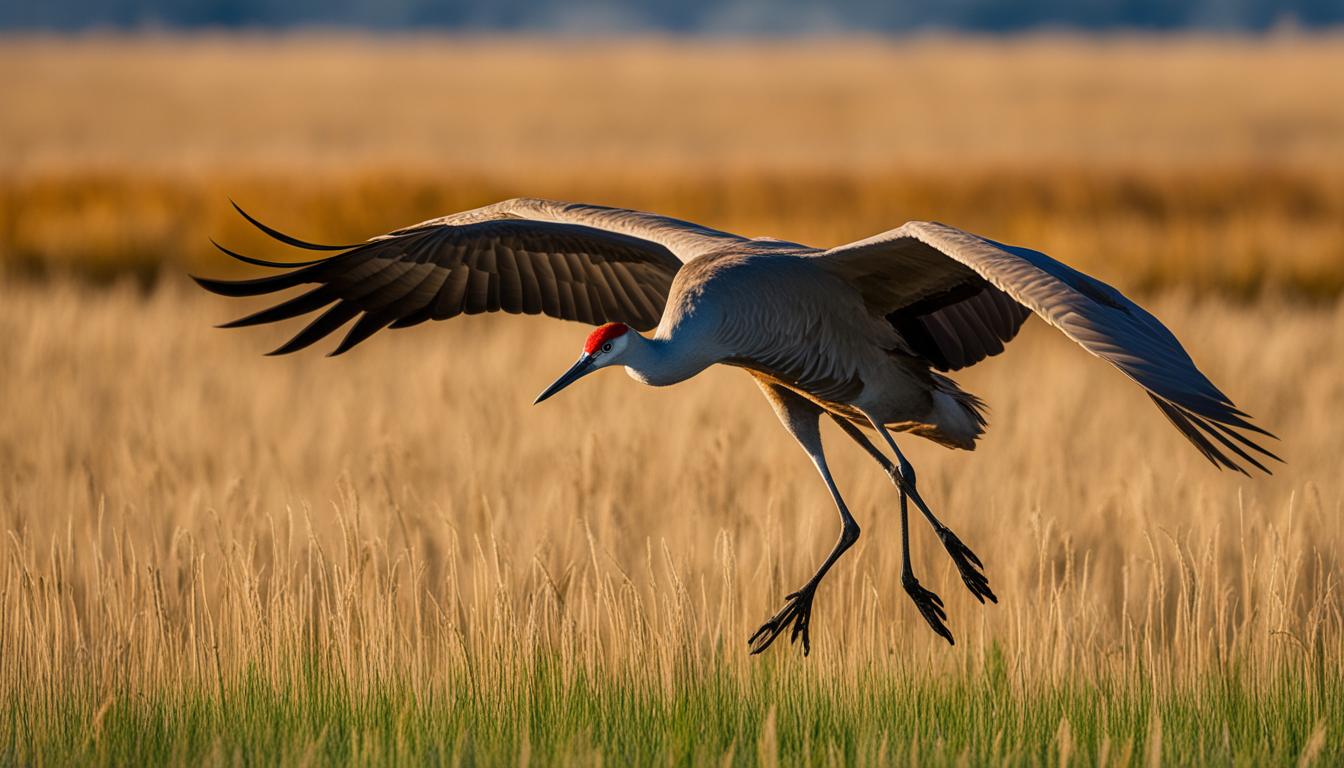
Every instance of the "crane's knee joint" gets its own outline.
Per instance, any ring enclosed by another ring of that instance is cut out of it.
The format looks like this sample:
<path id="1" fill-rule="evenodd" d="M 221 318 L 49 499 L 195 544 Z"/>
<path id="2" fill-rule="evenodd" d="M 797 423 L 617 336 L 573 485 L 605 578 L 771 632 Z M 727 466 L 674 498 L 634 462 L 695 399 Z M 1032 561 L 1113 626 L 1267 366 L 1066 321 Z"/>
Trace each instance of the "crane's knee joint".
<path id="1" fill-rule="evenodd" d="M 849 520 L 843 525 L 841 539 L 845 547 L 849 546 L 856 542 L 860 536 L 861 532 L 860 526 L 854 520 Z"/>
<path id="2" fill-rule="evenodd" d="M 898 486 L 901 484 L 901 477 L 899 468 L 894 464 L 888 462 L 884 465 L 884 469 L 890 480 Z"/>
<path id="3" fill-rule="evenodd" d="M 905 481 L 907 485 L 913 488 L 916 484 L 916 474 L 912 465 L 902 457 L 899 462 L 899 471 L 901 476 Z"/>

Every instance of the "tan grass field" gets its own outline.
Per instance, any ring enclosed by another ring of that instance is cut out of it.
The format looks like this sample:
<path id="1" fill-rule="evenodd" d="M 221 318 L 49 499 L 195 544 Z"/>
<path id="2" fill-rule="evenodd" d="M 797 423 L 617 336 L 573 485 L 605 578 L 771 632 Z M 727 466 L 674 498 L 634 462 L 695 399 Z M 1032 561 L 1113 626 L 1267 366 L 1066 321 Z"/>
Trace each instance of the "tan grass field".
<path id="1" fill-rule="evenodd" d="M 231 308 L 184 285 L 150 295 L 63 286 L 6 289 L 0 306 L 3 488 L 0 516 L 10 533 L 0 574 L 0 701 L 24 716 L 1 725 L 11 759 L 152 754 L 172 761 L 257 755 L 408 759 L 441 742 L 457 756 L 516 760 L 531 738 L 545 759 L 668 755 L 812 762 L 836 751 L 865 762 L 979 759 L 1054 763 L 1071 748 L 1084 761 L 1146 756 L 1163 727 L 1170 762 L 1297 759 L 1317 730 L 1329 755 L 1339 756 L 1344 652 L 1338 557 L 1343 546 L 1341 442 L 1331 416 L 1344 405 L 1344 312 L 1269 303 L 1248 309 L 1170 297 L 1155 306 L 1219 383 L 1281 437 L 1286 464 L 1271 478 L 1247 479 L 1209 467 L 1125 380 L 1035 321 L 1003 356 L 959 378 L 993 406 L 991 432 L 975 454 L 905 440 L 928 498 L 986 563 L 1000 606 L 974 604 L 926 528 L 916 527 L 916 574 L 946 599 L 958 645 L 949 648 L 929 632 L 900 588 L 895 492 L 867 458 L 829 433 L 837 476 L 865 533 L 820 591 L 811 659 L 786 645 L 749 659 L 744 639 L 831 546 L 838 524 L 820 481 L 744 375 L 724 369 L 662 392 L 607 373 L 540 408 L 528 404 L 582 340 L 583 327 L 532 318 L 477 318 L 384 335 L 345 358 L 259 356 L 279 335 L 211 330 Z M 295 696 L 292 729 L 277 734 L 229 709 L 230 698 Z M 310 705 L 331 688 L 357 704 L 341 720 Z M 1222 712 L 1208 696 L 1225 678 L 1244 711 Z M 392 696 L 390 725 L 363 710 L 366 696 Z M 645 751 L 630 751 L 618 729 L 647 729 Z M 549 706 L 562 711 L 555 730 L 527 735 L 543 716 Z"/>
<path id="2" fill-rule="evenodd" d="M 1336 38 L 1224 40 L 825 41 L 803 44 L 299 38 L 0 40 L 0 72 L 23 72 L 0 91 L 0 764 L 889 764 L 1328 765 L 1344 761 L 1344 440 L 1336 428 L 1344 397 L 1344 159 L 1344 45 Z M 1210 467 L 1123 377 L 1033 320 L 1007 351 L 956 378 L 991 404 L 991 431 L 974 454 L 903 439 L 927 499 L 983 560 L 1000 605 L 975 604 L 927 528 L 914 527 L 915 573 L 946 600 L 956 647 L 933 636 L 901 589 L 896 491 L 859 451 L 827 431 L 833 468 L 864 535 L 819 591 L 810 659 L 786 644 L 748 658 L 745 639 L 827 553 L 839 526 L 822 484 L 745 375 L 717 369 L 669 390 L 646 389 L 616 373 L 600 374 L 538 408 L 531 398 L 573 359 L 586 329 L 540 318 L 477 317 L 382 334 L 344 357 L 263 358 L 288 329 L 212 330 L 250 307 L 200 293 L 184 271 L 225 272 L 206 236 L 263 256 L 280 253 L 237 221 L 227 197 L 300 237 L 342 241 L 519 193 L 655 208 L 722 227 L 825 244 L 865 236 L 913 218 L 934 218 L 1042 249 L 1143 298 L 1229 396 L 1282 438 L 1275 476 L 1246 479 Z"/>

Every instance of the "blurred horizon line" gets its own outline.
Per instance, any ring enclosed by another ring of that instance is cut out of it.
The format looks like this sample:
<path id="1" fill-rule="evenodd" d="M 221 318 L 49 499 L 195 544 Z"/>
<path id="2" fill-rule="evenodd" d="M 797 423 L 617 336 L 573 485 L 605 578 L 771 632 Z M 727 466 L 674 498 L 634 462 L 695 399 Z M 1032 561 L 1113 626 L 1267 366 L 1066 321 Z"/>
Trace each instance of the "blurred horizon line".
<path id="1" fill-rule="evenodd" d="M 1091 43 L 1160 42 L 1256 43 L 1307 42 L 1344 38 L 1344 19 L 1337 23 L 1314 26 L 1278 26 L 1257 30 L 1191 27 L 1165 28 L 1041 26 L 1001 32 L 949 27 L 921 27 L 908 30 L 864 30 L 860 28 L 830 28 L 826 30 L 770 31 L 679 31 L 653 27 L 624 30 L 542 30 L 534 28 L 452 27 L 363 27 L 356 24 L 296 24 L 289 26 L 206 24 L 202 26 L 168 26 L 164 24 L 138 24 L 129 27 L 112 24 L 72 28 L 0 26 L 0 44 L 41 40 L 72 42 L 107 40 L 264 40 L 349 39 L 372 40 L 465 40 L 485 42 L 624 43 L 744 44 L 853 42 L 879 44 L 910 44 L 955 42 L 990 43 L 1075 42 Z"/>
<path id="2" fill-rule="evenodd" d="M 1167 34 L 1185 32 L 1269 36 L 1283 31 L 1337 29 L 1344 24 L 1344 4 L 1334 0 L 1205 0 L 1179 4 L 1155 3 L 1145 0 L 1079 0 L 1064 5 L 1045 1 L 975 0 L 961 3 L 915 0 L 880 5 L 861 0 L 660 0 L 649 2 L 614 0 L 403 0 L 391 4 L 373 0 L 289 0 L 209 0 L 51 0 L 47 2 L 0 5 L 0 31 L 71 32 L 108 30 L 133 31 L 336 29 L 370 33 L 416 32 L 545 36 L 642 35 L 745 38 L 868 35 L 886 36 L 971 34 L 988 36 L 1045 33 Z"/>
<path id="3" fill-rule="evenodd" d="M 784 32 L 721 31 L 685 32 L 655 28 L 623 30 L 560 30 L 453 27 L 367 27 L 339 24 L 308 24 L 288 26 L 244 25 L 173 26 L 149 24 L 130 26 L 103 25 L 78 28 L 29 28 L 0 26 L 0 43 L 34 41 L 71 42 L 181 40 L 281 40 L 335 39 L 431 41 L 452 40 L 479 42 L 592 42 L 601 43 L 640 42 L 684 44 L 742 44 L 855 42 L 888 45 L 957 42 L 983 43 L 1082 42 L 1087 43 L 1162 42 L 1255 43 L 1330 41 L 1344 37 L 1344 22 L 1310 27 L 1284 26 L 1262 30 L 1189 28 L 1155 29 L 1116 27 L 1098 29 L 1058 26 L 1047 26 L 1004 32 L 936 27 L 889 31 L 856 28 Z"/>

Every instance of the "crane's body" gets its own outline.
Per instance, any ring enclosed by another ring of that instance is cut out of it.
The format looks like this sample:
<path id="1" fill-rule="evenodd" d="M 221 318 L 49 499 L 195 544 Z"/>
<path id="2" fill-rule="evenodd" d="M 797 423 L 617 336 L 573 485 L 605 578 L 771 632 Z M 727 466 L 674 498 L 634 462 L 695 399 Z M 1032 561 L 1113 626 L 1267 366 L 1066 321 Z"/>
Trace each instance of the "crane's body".
<path id="1" fill-rule="evenodd" d="M 537 398 L 538 403 L 599 368 L 622 365 L 635 380 L 654 386 L 675 385 L 718 363 L 749 370 L 783 423 L 818 469 L 841 515 L 841 535 L 821 567 L 750 640 L 753 652 L 761 652 L 790 627 L 808 652 L 811 602 L 826 572 L 859 536 L 859 528 L 832 479 L 821 444 L 819 420 L 826 415 L 882 466 L 900 492 L 904 587 L 933 630 L 952 643 L 940 598 L 920 585 L 910 567 L 907 501 L 913 501 L 934 529 L 975 598 L 996 601 L 977 557 L 934 515 L 918 493 L 915 474 L 890 432 L 908 432 L 953 448 L 972 449 L 986 426 L 983 403 L 943 375 L 999 353 L 1033 312 L 1143 387 L 1167 418 L 1214 464 L 1244 472 L 1243 464 L 1267 471 L 1256 455 L 1278 460 L 1244 433 L 1267 435 L 1206 379 L 1165 326 L 1113 288 L 1035 251 L 1002 244 L 936 223 L 912 222 L 869 239 L 827 250 L 771 239 L 751 239 L 650 213 L 521 198 L 433 220 L 352 246 L 321 246 L 297 240 L 247 218 L 273 237 L 294 246 L 341 253 L 302 263 L 267 262 L 220 249 L 245 262 L 289 270 L 276 276 L 233 282 L 196 278 L 207 289 L 230 296 L 260 295 L 312 283 L 318 287 L 227 325 L 253 325 L 325 310 L 276 353 L 295 352 L 355 320 L 334 354 L 341 354 L 384 327 L 398 328 L 466 313 L 501 311 L 546 315 L 595 324 L 578 361 Z M 868 438 L 875 433 L 894 461 Z"/>
<path id="2" fill-rule="evenodd" d="M 633 379 L 660 387 L 686 380 L 714 363 L 747 368 L 763 386 L 779 386 L 811 401 L 832 414 L 866 426 L 868 413 L 893 429 L 913 432 L 951 447 L 971 449 L 984 424 L 979 401 L 960 390 L 950 379 L 936 374 L 907 347 L 889 323 L 875 320 L 865 307 L 859 292 L 818 264 L 815 249 L 778 250 L 772 242 L 763 247 L 749 245 L 705 254 L 681 268 L 673 282 L 661 321 L 649 340 L 636 341 L 640 350 L 623 363 Z"/>

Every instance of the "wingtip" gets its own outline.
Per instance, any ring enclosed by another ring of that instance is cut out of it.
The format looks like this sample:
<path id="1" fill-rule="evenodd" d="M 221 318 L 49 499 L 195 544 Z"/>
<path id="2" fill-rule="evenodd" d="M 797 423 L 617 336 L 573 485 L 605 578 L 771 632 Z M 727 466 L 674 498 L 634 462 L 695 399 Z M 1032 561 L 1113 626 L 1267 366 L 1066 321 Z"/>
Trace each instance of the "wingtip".
<path id="1" fill-rule="evenodd" d="M 247 256 L 234 251 L 222 245 L 211 237 L 209 240 L 215 248 L 234 259 L 249 264 L 266 267 L 286 269 L 312 266 L 324 262 L 328 258 L 321 258 L 297 262 L 276 262 Z"/>
<path id="2" fill-rule="evenodd" d="M 279 231 L 263 223 L 248 213 L 232 198 L 228 198 L 231 205 L 241 216 L 255 227 L 273 239 L 292 246 L 308 250 L 325 251 L 345 251 L 358 247 L 358 245 L 337 245 L 319 244 L 305 241 Z"/>
<path id="3" fill-rule="evenodd" d="M 1150 392 L 1149 396 L 1167 418 L 1206 459 L 1219 469 L 1230 469 L 1249 478 L 1253 477 L 1246 465 L 1269 475 L 1273 474 L 1251 451 L 1283 463 L 1282 459 L 1239 432 L 1233 427 L 1244 428 L 1245 420 L 1224 413 L 1212 414 L 1195 412 Z M 1258 433 L 1264 430 L 1252 429 Z"/>
<path id="4" fill-rule="evenodd" d="M 207 237 L 209 241 L 214 248 L 228 256 L 237 260 L 246 262 L 247 260 L 239 254 L 224 246 L 212 237 Z"/>
<path id="5" fill-rule="evenodd" d="M 207 291 L 218 295 L 229 296 L 233 295 L 231 289 L 232 281 L 221 280 L 213 278 L 209 278 L 193 274 L 187 275 L 200 287 Z"/>
<path id="6" fill-rule="evenodd" d="M 197 275 L 188 272 L 188 277 L 204 290 L 219 295 L 229 295 L 221 290 L 219 286 L 225 284 L 229 281 L 222 281 Z M 228 323 L 215 325 L 216 328 L 223 328 L 228 326 Z"/>
<path id="7" fill-rule="evenodd" d="M 207 236 L 208 240 L 214 248 L 227 255 L 234 258 L 238 258 L 238 255 L 230 249 L 224 246 L 214 238 L 211 236 Z"/>
<path id="8" fill-rule="evenodd" d="M 257 323 L 248 322 L 251 316 L 245 316 L 232 320 L 217 324 L 214 327 L 218 329 L 231 329 L 245 327 L 256 324 Z"/>
<path id="9" fill-rule="evenodd" d="M 1223 464 L 1213 460 L 1214 465 L 1220 470 L 1229 469 L 1244 476 L 1248 479 L 1254 479 L 1258 477 L 1247 468 L 1234 462 Z M 1272 476 L 1274 471 L 1253 459 L 1247 459 L 1252 465 L 1254 469 L 1266 476 Z"/>
<path id="10" fill-rule="evenodd" d="M 356 333 L 357 326 L 347 334 L 335 348 L 326 354 L 326 357 L 334 358 L 345 354 L 357 346 L 372 333 Z"/>
<path id="11" fill-rule="evenodd" d="M 226 280 L 190 275 L 200 287 L 214 294 L 229 297 L 240 297 L 255 296 L 291 288 L 305 281 L 307 276 L 301 269 L 261 278 L 238 280 Z"/>

